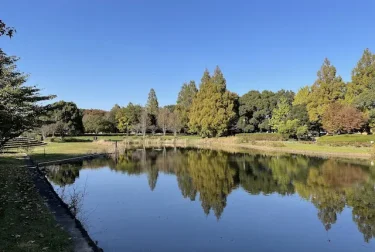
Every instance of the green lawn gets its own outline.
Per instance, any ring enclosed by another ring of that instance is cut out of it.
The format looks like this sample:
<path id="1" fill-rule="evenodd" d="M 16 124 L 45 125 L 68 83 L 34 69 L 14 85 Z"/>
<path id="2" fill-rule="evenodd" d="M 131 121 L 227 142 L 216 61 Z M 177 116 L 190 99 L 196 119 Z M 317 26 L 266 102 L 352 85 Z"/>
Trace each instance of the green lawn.
<path id="1" fill-rule="evenodd" d="M 5 251 L 9 252 L 16 251 L 26 251 L 30 252 L 49 251 L 72 251 L 72 247 L 68 234 L 57 226 L 52 215 L 44 204 L 42 199 L 35 188 L 28 171 L 24 166 L 24 161 L 16 154 L 9 155 L 0 154 L 0 251 Z"/>
<path id="2" fill-rule="evenodd" d="M 54 142 L 50 143 L 47 143 L 47 145 L 39 147 L 34 148 L 31 153 L 29 153 L 32 159 L 38 162 L 64 159 L 94 153 L 102 153 L 107 152 L 108 148 L 114 146 L 114 143 L 108 143 L 107 145 L 103 145 L 93 142 Z"/>
<path id="3" fill-rule="evenodd" d="M 310 151 L 326 153 L 349 153 L 347 154 L 354 153 L 362 153 L 366 154 L 370 152 L 371 148 L 367 147 L 359 147 L 361 148 L 350 146 L 346 146 L 334 147 L 326 145 L 308 144 L 296 142 L 285 142 L 283 143 L 287 146 L 283 148 L 294 150 L 309 151 Z"/>
<path id="4" fill-rule="evenodd" d="M 317 141 L 322 143 L 341 142 L 366 142 L 375 141 L 375 135 L 369 135 L 351 134 L 347 134 L 343 135 L 325 136 L 323 136 L 317 139 Z"/>
<path id="5" fill-rule="evenodd" d="M 134 140 L 140 140 L 144 138 L 141 136 L 133 136 L 135 135 L 127 136 L 103 136 L 100 135 L 96 136 L 98 140 L 127 140 L 125 139 Z M 149 139 L 158 139 L 171 140 L 175 138 L 173 135 L 167 135 L 165 136 L 161 135 L 157 135 L 151 136 L 153 135 L 147 135 L 146 138 Z M 77 139 L 81 140 L 92 141 L 94 138 L 94 136 L 88 135 L 86 136 L 79 136 L 67 137 L 67 139 Z M 177 139 L 199 139 L 202 137 L 195 135 L 179 135 L 178 134 Z M 58 140 L 58 137 L 54 139 Z"/>

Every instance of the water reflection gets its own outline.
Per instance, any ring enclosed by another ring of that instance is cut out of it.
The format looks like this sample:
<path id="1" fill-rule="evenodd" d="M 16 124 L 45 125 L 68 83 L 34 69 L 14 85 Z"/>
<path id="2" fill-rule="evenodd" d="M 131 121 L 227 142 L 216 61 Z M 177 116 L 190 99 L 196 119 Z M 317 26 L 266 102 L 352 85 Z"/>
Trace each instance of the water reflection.
<path id="1" fill-rule="evenodd" d="M 153 191 L 158 186 L 157 182 L 160 173 L 167 174 L 172 174 L 176 176 L 179 188 L 183 197 L 192 201 L 199 199 L 204 213 L 208 215 L 211 211 L 219 221 L 226 206 L 228 195 L 239 186 L 252 195 L 267 195 L 271 194 L 286 195 L 298 194 L 301 198 L 312 203 L 318 211 L 317 217 L 321 222 L 326 230 L 330 230 L 337 221 L 338 215 L 347 207 L 351 207 L 353 220 L 367 243 L 375 236 L 375 173 L 372 167 L 364 165 L 329 159 L 310 158 L 302 156 L 288 155 L 268 156 L 264 155 L 232 154 L 224 152 L 208 150 L 162 148 L 160 149 L 148 149 L 128 150 L 114 160 L 99 159 L 55 167 L 48 168 L 48 178 L 56 184 L 62 186 L 72 184 L 79 176 L 79 170 L 87 168 L 92 169 L 108 167 L 112 170 L 129 175 L 147 174 L 149 188 Z"/>

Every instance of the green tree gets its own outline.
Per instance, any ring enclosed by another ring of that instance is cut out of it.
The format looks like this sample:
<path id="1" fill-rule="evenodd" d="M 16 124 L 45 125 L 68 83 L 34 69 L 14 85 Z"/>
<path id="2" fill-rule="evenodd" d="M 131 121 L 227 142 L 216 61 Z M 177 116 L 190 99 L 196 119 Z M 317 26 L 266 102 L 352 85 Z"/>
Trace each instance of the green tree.
<path id="1" fill-rule="evenodd" d="M 118 132 L 119 129 L 117 128 L 118 122 L 116 118 L 116 114 L 120 112 L 118 111 L 122 108 L 117 104 L 115 104 L 112 108 L 107 115 L 107 119 L 113 126 L 115 132 Z"/>
<path id="2" fill-rule="evenodd" d="M 318 71 L 317 76 L 318 77 L 314 84 L 312 85 L 311 90 L 307 98 L 307 109 L 309 116 L 310 121 L 320 124 L 322 116 L 329 105 L 335 102 L 339 101 L 343 101 L 345 94 L 346 88 L 345 84 L 340 76 L 336 76 L 336 68 L 332 65 L 328 59 L 325 60 L 320 70 Z"/>
<path id="3" fill-rule="evenodd" d="M 41 126 L 42 122 L 40 118 L 45 115 L 50 110 L 50 106 L 43 106 L 39 103 L 56 97 L 51 95 L 46 96 L 40 95 L 39 90 L 36 86 L 25 86 L 28 76 L 18 70 L 16 64 L 18 58 L 9 56 L 0 50 L 0 148 L 9 140 L 20 135 L 24 132 Z M 10 37 L 9 31 L 0 22 L 0 28 L 3 29 L 0 33 L 1 35 L 8 34 Z"/>
<path id="4" fill-rule="evenodd" d="M 0 37 L 3 36 L 8 36 L 9 38 L 13 37 L 13 36 L 16 31 L 13 27 L 8 27 L 1 19 L 0 22 Z M 0 50 L 1 52 L 1 48 Z"/>
<path id="5" fill-rule="evenodd" d="M 189 127 L 192 132 L 196 132 L 203 137 L 213 137 L 220 136 L 226 133 L 233 119 L 236 115 L 235 110 L 235 103 L 233 94 L 223 88 L 223 81 L 219 71 L 217 70 L 215 75 L 211 78 L 207 70 L 206 70 L 202 78 L 200 88 L 193 102 L 189 116 Z"/>
<path id="6" fill-rule="evenodd" d="M 285 122 L 287 121 L 290 114 L 291 108 L 291 107 L 286 98 L 284 97 L 282 97 L 279 102 L 277 108 L 274 109 L 272 114 L 272 118 L 271 118 L 269 123 L 274 130 L 278 131 L 283 127 L 285 126 Z"/>
<path id="7" fill-rule="evenodd" d="M 366 49 L 363 54 L 361 58 L 358 62 L 356 66 L 352 71 L 352 81 L 348 85 L 348 90 L 345 99 L 347 103 L 352 104 L 356 97 L 366 91 L 369 87 L 371 83 L 375 78 L 375 54 L 372 54 L 370 50 Z"/>
<path id="8" fill-rule="evenodd" d="M 101 110 L 93 109 L 89 109 L 91 110 L 84 110 L 83 112 L 83 116 L 82 120 L 85 132 L 90 133 L 109 132 L 113 132 L 114 130 L 114 126 L 108 119 L 108 112 Z"/>
<path id="9" fill-rule="evenodd" d="M 309 97 L 311 91 L 309 86 L 305 86 L 301 88 L 300 88 L 294 98 L 293 105 L 306 105 L 308 101 Z"/>
<path id="10" fill-rule="evenodd" d="M 216 66 L 214 73 L 211 79 L 213 84 L 217 85 L 220 89 L 220 90 L 224 92 L 226 89 L 226 79 L 225 79 L 223 74 L 219 66 Z"/>
<path id="11" fill-rule="evenodd" d="M 134 104 L 130 102 L 127 106 L 122 108 L 118 111 L 116 115 L 116 119 L 118 123 L 117 127 L 121 132 L 125 132 L 129 133 L 130 129 L 135 128 L 138 123 L 139 125 L 142 111 L 142 107 L 139 105 L 134 105 Z"/>
<path id="12" fill-rule="evenodd" d="M 157 126 L 157 119 L 159 107 L 158 100 L 154 89 L 151 89 L 148 96 L 148 100 L 146 106 L 147 112 L 150 118 L 150 125 L 152 129 L 153 133 L 152 131 L 153 135 L 155 131 Z"/>
<path id="13" fill-rule="evenodd" d="M 82 119 L 83 115 L 82 111 L 80 111 L 75 103 L 71 102 L 59 101 L 60 102 L 53 103 L 52 106 L 53 110 L 50 114 L 50 118 L 61 125 L 63 125 L 66 130 L 66 134 L 71 135 L 75 135 L 80 134 L 84 132 L 84 129 Z M 61 128 L 60 125 L 59 128 Z"/>
<path id="14" fill-rule="evenodd" d="M 189 83 L 184 83 L 178 95 L 176 109 L 181 119 L 181 123 L 183 124 L 184 131 L 186 132 L 188 131 L 189 113 L 194 99 L 198 91 L 198 90 L 194 81 L 190 81 Z"/>
<path id="15" fill-rule="evenodd" d="M 288 100 L 288 103 L 291 103 L 294 98 L 294 93 L 290 91 L 281 90 L 276 93 L 266 90 L 261 93 L 258 91 L 252 90 L 239 98 L 239 107 L 238 112 L 239 118 L 236 126 L 244 132 L 255 132 L 270 131 L 271 129 L 269 122 L 270 118 L 271 118 L 273 109 L 277 106 L 278 101 L 282 96 Z"/>

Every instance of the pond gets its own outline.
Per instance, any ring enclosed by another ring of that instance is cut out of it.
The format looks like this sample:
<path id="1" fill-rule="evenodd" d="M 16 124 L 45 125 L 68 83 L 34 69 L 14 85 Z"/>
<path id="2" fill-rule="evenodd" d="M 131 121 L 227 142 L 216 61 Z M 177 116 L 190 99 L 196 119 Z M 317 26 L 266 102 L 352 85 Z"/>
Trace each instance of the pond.
<path id="1" fill-rule="evenodd" d="M 87 229 L 91 237 L 106 251 L 309 251 L 375 251 L 375 167 L 367 163 L 355 163 L 343 160 L 314 158 L 296 155 L 268 155 L 236 153 L 199 149 L 159 148 L 161 149 L 136 149 L 127 151 L 115 159 L 98 159 L 59 166 L 48 167 L 47 176 L 60 196 L 69 204 Z"/>

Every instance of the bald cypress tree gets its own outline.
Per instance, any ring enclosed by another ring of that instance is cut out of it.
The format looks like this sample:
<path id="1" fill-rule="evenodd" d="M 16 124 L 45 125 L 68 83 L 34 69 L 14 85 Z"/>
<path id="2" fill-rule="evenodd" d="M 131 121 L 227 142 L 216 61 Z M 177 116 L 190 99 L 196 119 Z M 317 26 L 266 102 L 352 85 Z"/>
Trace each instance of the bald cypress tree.
<path id="1" fill-rule="evenodd" d="M 189 116 L 189 126 L 191 132 L 196 132 L 203 137 L 214 137 L 223 135 L 227 132 L 229 127 L 236 115 L 235 110 L 235 96 L 225 89 L 226 81 L 219 68 L 216 69 L 214 76 L 211 77 L 207 69 L 205 71 L 201 80 L 200 88 L 193 102 Z"/>
<path id="2" fill-rule="evenodd" d="M 218 85 L 224 92 L 226 89 L 226 79 L 225 79 L 223 74 L 219 66 L 216 66 L 214 73 L 212 77 L 212 80 L 213 84 Z"/>
<path id="3" fill-rule="evenodd" d="M 312 86 L 310 91 L 307 96 L 307 103 L 306 105 L 309 116 L 310 121 L 315 122 L 320 124 L 322 116 L 326 110 L 329 105 L 335 102 L 339 101 L 343 101 L 345 96 L 346 86 L 341 77 L 336 75 L 336 68 L 332 65 L 328 59 L 325 60 L 319 71 L 317 73 L 317 79 Z"/>
<path id="4" fill-rule="evenodd" d="M 159 108 L 158 100 L 156 94 L 155 90 L 152 88 L 149 93 L 148 98 L 148 100 L 146 106 L 147 112 L 149 116 L 150 122 L 150 127 L 152 131 L 153 135 L 157 127 L 157 119 Z"/>

